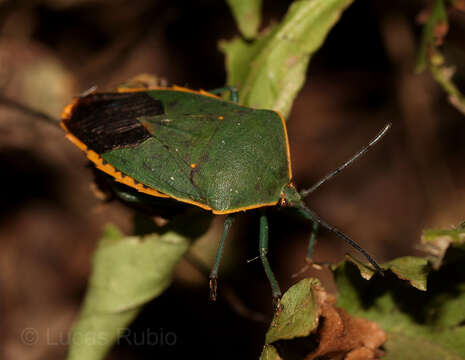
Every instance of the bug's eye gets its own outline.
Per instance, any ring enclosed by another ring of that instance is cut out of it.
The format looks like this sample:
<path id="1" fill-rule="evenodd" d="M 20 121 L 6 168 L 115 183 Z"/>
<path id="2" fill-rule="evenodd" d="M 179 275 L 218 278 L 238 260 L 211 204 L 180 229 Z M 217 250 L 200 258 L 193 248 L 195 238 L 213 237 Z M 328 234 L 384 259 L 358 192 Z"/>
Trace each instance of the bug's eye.
<path id="1" fill-rule="evenodd" d="M 279 204 L 280 206 L 284 207 L 288 207 L 290 206 L 290 202 L 286 199 L 287 198 L 281 197 Z"/>

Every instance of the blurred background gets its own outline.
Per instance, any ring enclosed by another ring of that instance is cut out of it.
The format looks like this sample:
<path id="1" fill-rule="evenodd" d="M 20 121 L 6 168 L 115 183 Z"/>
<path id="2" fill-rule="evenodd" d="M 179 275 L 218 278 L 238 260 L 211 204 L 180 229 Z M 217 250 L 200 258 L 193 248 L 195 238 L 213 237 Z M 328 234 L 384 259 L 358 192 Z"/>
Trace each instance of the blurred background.
<path id="1" fill-rule="evenodd" d="M 430 3 L 426 1 L 356 1 L 344 14 L 310 64 L 307 81 L 295 102 L 288 123 L 295 182 L 301 189 L 310 186 L 361 148 L 389 121 L 394 125 L 385 139 L 358 162 L 319 189 L 306 201 L 320 216 L 355 239 L 380 262 L 400 256 L 422 254 L 416 249 L 423 228 L 454 226 L 464 220 L 465 207 L 464 194 L 465 118 L 447 101 L 447 97 L 427 72 L 420 75 L 413 73 L 421 30 L 416 18 Z M 64 359 L 71 326 L 79 310 L 91 269 L 91 256 L 105 223 L 112 222 L 130 234 L 132 211 L 115 202 L 101 203 L 92 192 L 92 175 L 84 155 L 65 139 L 62 132 L 21 111 L 0 106 L 1 205 L 0 210 L 0 358 L 5 359 Z M 226 3 L 216 0 L 193 1 L 167 0 L 54 0 L 4 1 L 0 1 L 0 100 L 12 99 L 58 118 L 64 106 L 75 96 L 96 84 L 99 90 L 106 90 L 140 73 L 152 73 L 174 84 L 208 90 L 225 84 L 224 59 L 216 44 L 239 34 Z M 270 292 L 260 261 L 245 263 L 258 254 L 258 216 L 252 211 L 237 220 L 230 239 L 220 277 L 220 297 L 216 305 L 208 302 L 208 281 L 186 261 L 181 262 L 173 285 L 160 297 L 148 305 L 130 329 L 134 341 L 122 341 L 110 352 L 110 359 L 147 359 L 157 357 L 258 358 L 272 311 Z M 329 271 L 312 269 L 293 278 L 303 265 L 310 227 L 281 210 L 271 212 L 270 262 L 284 291 L 301 277 L 317 276 L 328 290 L 335 291 Z M 442 49 L 449 63 L 457 65 L 454 80 L 465 89 L 465 13 L 450 11 L 450 30 Z M 322 262 L 339 262 L 347 251 L 361 258 L 335 235 L 321 231 L 314 260 Z M 218 216 L 208 234 L 191 249 L 208 262 L 214 256 L 223 218 Z M 282 18 L 291 1 L 264 1 L 264 28 Z M 169 332 L 175 334 L 175 343 L 150 345 L 141 340 L 149 330 L 161 336 Z M 221 295 L 222 287 L 230 289 L 228 299 Z M 32 334 L 31 341 L 24 337 L 26 329 Z"/>

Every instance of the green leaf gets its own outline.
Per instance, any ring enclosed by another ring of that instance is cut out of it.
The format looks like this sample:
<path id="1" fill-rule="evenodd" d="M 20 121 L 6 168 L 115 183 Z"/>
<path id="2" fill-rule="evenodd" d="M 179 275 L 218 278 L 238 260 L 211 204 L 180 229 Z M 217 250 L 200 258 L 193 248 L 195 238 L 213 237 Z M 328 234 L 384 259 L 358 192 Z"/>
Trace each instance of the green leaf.
<path id="1" fill-rule="evenodd" d="M 360 272 L 360 277 L 361 275 L 364 280 L 369 280 L 376 274 L 376 270 L 369 265 L 364 263 L 353 257 L 349 254 L 346 255 L 346 259 L 349 263 L 350 262 L 356 266 Z"/>
<path id="2" fill-rule="evenodd" d="M 396 360 L 400 359 L 405 360 L 459 360 L 464 358 L 452 353 L 445 348 L 416 337 L 407 336 L 401 333 L 389 333 L 389 339 L 386 345 L 387 351 L 386 355 L 381 359 L 386 360 Z"/>
<path id="3" fill-rule="evenodd" d="M 454 229 L 429 229 L 424 231 L 422 237 L 422 247 L 429 255 L 434 268 L 437 269 L 444 263 L 450 263 L 464 258 L 465 254 L 465 223 L 463 223 Z"/>
<path id="4" fill-rule="evenodd" d="M 387 263 L 382 266 L 383 269 L 390 270 L 400 279 L 408 281 L 412 286 L 422 291 L 426 291 L 427 283 L 427 277 L 431 268 L 427 260 L 427 259 L 417 257 L 409 256 L 398 258 Z"/>
<path id="5" fill-rule="evenodd" d="M 281 301 L 282 311 L 276 312 L 271 325 L 266 335 L 266 339 L 265 343 L 268 345 L 279 340 L 308 336 L 311 332 L 317 328 L 320 313 L 319 310 L 320 301 L 317 297 L 321 291 L 320 282 L 316 279 L 304 279 L 291 287 L 283 296 Z"/>
<path id="6" fill-rule="evenodd" d="M 167 288 L 170 283 L 174 268 L 187 249 L 190 243 L 189 239 L 173 231 L 169 231 L 161 235 L 156 234 L 139 237 L 135 236 L 125 237 L 113 226 L 107 226 L 94 255 L 92 273 L 84 304 L 78 320 L 73 329 L 68 359 L 102 359 L 108 350 L 139 312 L 142 305 L 159 295 Z"/>
<path id="7" fill-rule="evenodd" d="M 239 103 L 252 107 L 279 110 L 284 116 L 288 115 L 294 99 L 305 81 L 307 67 L 312 56 L 319 49 L 331 28 L 338 20 L 345 8 L 351 4 L 354 0 L 300 0 L 293 2 L 281 23 L 270 29 L 257 40 L 251 43 L 237 38 L 230 41 L 224 41 L 220 43 L 220 47 L 226 56 L 226 66 L 228 74 L 228 84 L 235 86 L 240 89 Z"/>
<path id="8" fill-rule="evenodd" d="M 261 16 L 262 0 L 228 0 L 226 1 L 229 6 L 238 25 L 239 29 L 244 37 L 249 39 L 256 37 L 261 20 Z"/>
<path id="9" fill-rule="evenodd" d="M 427 277 L 431 268 L 426 258 L 408 256 L 395 259 L 379 266 L 385 271 L 389 270 L 400 279 L 408 281 L 415 288 L 425 291 L 427 283 Z M 355 265 L 358 269 L 362 278 L 366 280 L 370 280 L 377 273 L 370 265 L 363 263 L 349 255 L 346 255 L 346 260 Z"/>
<path id="10" fill-rule="evenodd" d="M 388 340 L 385 345 L 386 354 L 384 359 L 465 359 L 465 263 L 463 259 L 442 267 L 436 271 L 430 269 L 427 259 L 410 257 L 403 257 L 382 265 L 383 269 L 391 269 L 383 277 L 376 275 L 369 281 L 362 278 L 357 264 L 347 261 L 333 268 L 336 285 L 340 294 L 337 305 L 345 309 L 355 316 L 365 318 L 378 324 L 388 334 Z M 417 288 L 406 286 L 405 279 Z M 418 291 L 426 289 L 426 275 L 428 280 L 428 291 Z"/>
<path id="11" fill-rule="evenodd" d="M 345 310 L 334 307 L 335 297 L 326 292 L 317 279 L 310 278 L 302 280 L 293 286 L 283 295 L 281 310 L 276 313 L 266 335 L 265 345 L 260 359 L 288 359 L 305 358 L 310 359 L 343 358 L 362 352 L 374 354 L 377 350 L 386 340 L 386 336 L 379 326 L 364 319 L 352 317 Z"/>
<path id="12" fill-rule="evenodd" d="M 282 358 L 280 357 L 278 352 L 274 346 L 270 345 L 265 345 L 263 349 L 262 353 L 260 357 L 260 360 L 282 360 Z"/>

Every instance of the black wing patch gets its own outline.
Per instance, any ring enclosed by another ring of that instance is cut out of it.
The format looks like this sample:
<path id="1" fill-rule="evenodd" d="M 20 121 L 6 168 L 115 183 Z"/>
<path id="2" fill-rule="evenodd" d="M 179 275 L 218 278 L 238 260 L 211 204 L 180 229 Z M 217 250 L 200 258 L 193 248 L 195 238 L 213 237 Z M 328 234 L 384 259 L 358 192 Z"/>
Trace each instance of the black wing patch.
<path id="1" fill-rule="evenodd" d="M 151 116 L 164 114 L 164 110 L 162 102 L 153 98 L 144 92 L 135 92 L 133 93 L 98 93 L 88 95 L 79 99 L 73 108 L 70 117 L 64 120 L 66 126 L 69 132 L 73 134 L 91 149 L 100 154 L 116 149 L 136 146 L 151 137 L 150 133 L 144 128 L 137 118 L 144 116 Z"/>

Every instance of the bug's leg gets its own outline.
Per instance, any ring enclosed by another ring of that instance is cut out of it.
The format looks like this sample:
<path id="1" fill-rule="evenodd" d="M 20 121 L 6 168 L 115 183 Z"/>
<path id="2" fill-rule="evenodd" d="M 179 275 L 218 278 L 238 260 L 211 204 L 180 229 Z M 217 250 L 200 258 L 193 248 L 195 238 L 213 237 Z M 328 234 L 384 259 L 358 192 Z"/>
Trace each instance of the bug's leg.
<path id="1" fill-rule="evenodd" d="M 223 233 L 221 238 L 217 252 L 216 257 L 215 263 L 210 273 L 209 279 L 210 295 L 210 299 L 215 302 L 217 295 L 217 284 L 218 272 L 223 252 L 224 245 L 230 228 L 235 218 L 235 214 L 227 215 L 225 220 Z"/>
<path id="2" fill-rule="evenodd" d="M 308 244 L 306 257 L 304 266 L 291 276 L 294 278 L 300 275 L 305 272 L 312 266 L 320 270 L 321 266 L 321 265 L 313 262 L 313 256 L 314 248 L 316 244 L 316 238 L 319 226 L 318 222 L 314 221 L 313 220 L 312 229 Z"/>
<path id="3" fill-rule="evenodd" d="M 316 238 L 318 230 L 319 225 L 317 221 L 313 221 L 312 229 L 308 245 L 307 251 L 306 262 L 310 264 L 313 262 L 313 254 L 314 248 L 316 244 Z"/>
<path id="4" fill-rule="evenodd" d="M 249 306 L 236 291 L 232 284 L 222 278 L 222 296 L 225 301 L 236 314 L 241 317 L 251 321 L 267 324 L 269 323 L 269 319 L 267 315 L 249 308 Z M 184 260 L 200 273 L 205 279 L 209 279 L 210 269 L 205 265 L 203 261 L 194 254 L 189 252 L 184 256 Z"/>
<path id="5" fill-rule="evenodd" d="M 273 273 L 267 258 L 268 246 L 268 238 L 269 234 L 268 227 L 268 221 L 266 216 L 263 212 L 260 217 L 260 224 L 259 247 L 259 255 L 263 265 L 265 272 L 267 276 L 272 289 L 273 304 L 275 311 L 278 311 L 280 307 L 280 303 L 281 293 L 279 286 L 275 277 Z"/>
<path id="6" fill-rule="evenodd" d="M 312 221 L 313 223 L 317 222 L 321 226 L 327 229 L 343 239 L 351 246 L 361 253 L 376 270 L 378 272 L 382 275 L 384 275 L 384 272 L 374 259 L 357 243 L 339 230 L 331 225 L 330 225 L 320 218 L 316 213 L 311 210 L 301 201 L 296 207 L 299 214 L 305 218 Z"/>
<path id="7" fill-rule="evenodd" d="M 238 90 L 233 86 L 226 86 L 224 87 L 219 88 L 211 90 L 210 90 L 207 92 L 217 95 L 219 95 L 225 92 L 229 91 L 230 93 L 230 101 L 236 103 L 238 103 Z"/>

